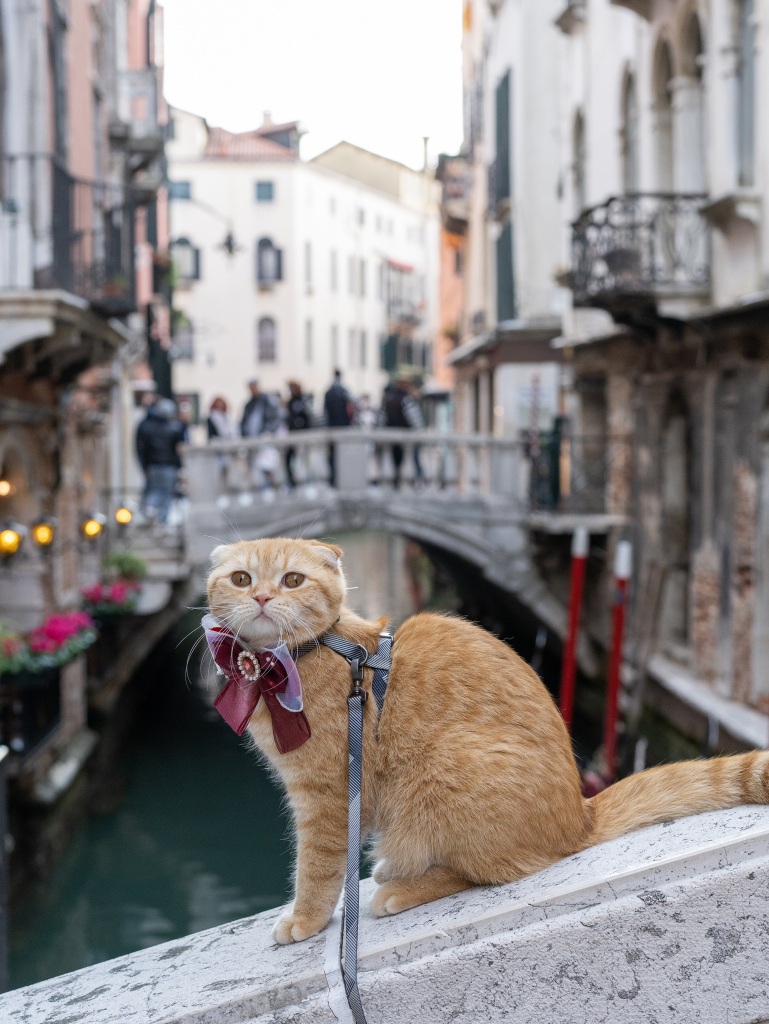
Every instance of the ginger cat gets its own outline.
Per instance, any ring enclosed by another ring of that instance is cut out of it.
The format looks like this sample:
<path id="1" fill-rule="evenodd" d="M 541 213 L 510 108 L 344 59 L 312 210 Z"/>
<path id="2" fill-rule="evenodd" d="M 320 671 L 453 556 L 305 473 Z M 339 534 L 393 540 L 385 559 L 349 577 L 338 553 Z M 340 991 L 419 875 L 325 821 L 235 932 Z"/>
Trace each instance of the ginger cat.
<path id="1" fill-rule="evenodd" d="M 557 708 L 536 673 L 503 642 L 462 618 L 425 613 L 409 618 L 395 633 L 389 684 L 380 721 L 373 698 L 364 704 L 363 833 L 374 836 L 377 862 L 373 875 L 379 886 L 370 905 L 374 916 L 390 915 L 474 886 L 511 882 L 588 847 L 654 823 L 746 803 L 769 803 L 769 753 L 761 752 L 656 767 L 620 781 L 591 799 L 584 799 L 568 735 Z M 296 661 L 311 738 L 286 754 L 278 752 L 266 700 L 260 700 L 248 719 L 249 734 L 284 783 L 294 816 L 298 838 L 294 902 L 281 914 L 272 934 L 278 943 L 301 941 L 323 929 L 334 911 L 344 879 L 347 835 L 347 698 L 351 685 L 350 666 L 340 655 L 321 645 Z M 346 607 L 340 547 L 315 541 L 280 538 L 239 542 L 214 549 L 207 596 L 212 614 L 253 652 L 283 641 L 292 649 L 331 630 L 373 652 L 386 621 L 366 622 Z M 366 668 L 364 687 L 370 694 L 372 671 Z"/>

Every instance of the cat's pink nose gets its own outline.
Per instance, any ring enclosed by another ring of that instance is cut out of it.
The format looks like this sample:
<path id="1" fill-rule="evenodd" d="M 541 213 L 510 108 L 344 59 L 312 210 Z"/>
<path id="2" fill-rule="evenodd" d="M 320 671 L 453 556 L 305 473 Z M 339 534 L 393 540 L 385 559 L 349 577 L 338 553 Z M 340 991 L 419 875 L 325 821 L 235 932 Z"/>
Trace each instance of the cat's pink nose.
<path id="1" fill-rule="evenodd" d="M 263 609 L 268 601 L 272 600 L 271 596 L 263 594 L 254 595 L 254 599 Z"/>

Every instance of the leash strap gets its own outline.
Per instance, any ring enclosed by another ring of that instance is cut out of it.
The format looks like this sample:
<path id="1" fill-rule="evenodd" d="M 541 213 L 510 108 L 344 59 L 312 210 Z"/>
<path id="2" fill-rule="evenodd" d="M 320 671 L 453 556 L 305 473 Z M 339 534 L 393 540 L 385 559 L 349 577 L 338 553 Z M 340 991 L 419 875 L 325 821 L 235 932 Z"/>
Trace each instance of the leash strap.
<path id="1" fill-rule="evenodd" d="M 362 745 L 363 735 L 363 714 L 366 695 L 355 678 L 356 667 L 362 678 L 362 668 L 355 659 L 353 663 L 353 689 L 348 698 L 348 737 L 349 757 L 348 780 L 348 846 L 341 934 L 340 961 L 346 996 L 355 1024 L 367 1024 L 358 984 L 358 945 L 361 826 Z"/>
<path id="2" fill-rule="evenodd" d="M 348 698 L 348 846 L 340 944 L 340 965 L 346 996 L 355 1024 L 367 1024 L 358 984 L 358 954 L 361 835 L 361 804 L 364 706 L 367 696 L 362 687 L 364 665 L 374 669 L 372 688 L 380 715 L 383 707 L 390 669 L 392 637 L 388 632 L 380 634 L 377 651 L 374 655 L 361 645 L 353 643 L 333 633 L 320 636 L 319 641 L 342 656 L 350 663 L 352 678 L 352 689 Z M 297 651 L 297 658 L 317 648 L 315 644 L 304 644 Z"/>

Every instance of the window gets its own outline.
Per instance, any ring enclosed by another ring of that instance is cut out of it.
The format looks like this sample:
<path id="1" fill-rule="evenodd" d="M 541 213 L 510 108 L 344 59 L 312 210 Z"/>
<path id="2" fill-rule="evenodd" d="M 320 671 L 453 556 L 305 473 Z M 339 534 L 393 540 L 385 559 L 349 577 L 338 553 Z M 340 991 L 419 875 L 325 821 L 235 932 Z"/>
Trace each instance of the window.
<path id="1" fill-rule="evenodd" d="M 362 297 L 366 295 L 366 262 L 362 257 L 359 262 L 359 293 Z"/>
<path id="2" fill-rule="evenodd" d="M 338 253 L 333 249 L 330 253 L 330 272 L 329 276 L 330 288 L 331 292 L 336 292 L 338 285 Z"/>
<path id="3" fill-rule="evenodd" d="M 367 336 L 365 330 L 360 330 L 360 362 L 359 364 L 361 368 L 365 369 L 367 365 Z"/>
<path id="4" fill-rule="evenodd" d="M 365 210 L 362 208 L 358 208 L 356 217 L 358 225 L 363 226 L 365 223 Z"/>
<path id="5" fill-rule="evenodd" d="M 737 103 L 737 149 L 738 183 L 742 188 L 754 185 L 755 165 L 755 52 L 754 29 L 754 0 L 738 0 L 738 36 L 737 40 L 738 60 Z"/>
<path id="6" fill-rule="evenodd" d="M 308 292 L 312 290 L 313 279 L 312 268 L 312 243 L 307 241 L 304 248 L 305 266 L 305 285 Z"/>
<path id="7" fill-rule="evenodd" d="M 192 190 L 190 181 L 169 182 L 168 191 L 169 199 L 188 200 L 192 199 Z"/>
<path id="8" fill-rule="evenodd" d="M 356 278 L 356 260 L 354 256 L 350 256 L 348 262 L 348 280 L 349 292 L 352 296 L 355 294 Z"/>
<path id="9" fill-rule="evenodd" d="M 331 324 L 331 362 L 333 366 L 338 366 L 339 362 L 339 329 L 337 324 Z"/>
<path id="10" fill-rule="evenodd" d="M 194 340 L 194 328 L 188 317 L 182 312 L 178 310 L 171 310 L 171 344 L 170 355 L 173 360 L 194 360 L 195 351 Z"/>
<path id="11" fill-rule="evenodd" d="M 313 320 L 307 319 L 305 323 L 305 361 L 310 364 L 313 360 Z"/>
<path id="12" fill-rule="evenodd" d="M 627 74 L 625 81 L 622 105 L 622 177 L 624 194 L 633 194 L 638 192 L 639 188 L 639 112 L 635 78 L 633 74 Z"/>
<path id="13" fill-rule="evenodd" d="M 334 216 L 336 212 L 336 199 L 332 196 L 329 201 L 329 211 L 332 216 Z"/>
<path id="14" fill-rule="evenodd" d="M 270 238 L 260 238 L 257 243 L 256 261 L 257 265 L 257 280 L 260 286 L 267 289 L 271 288 L 275 282 L 282 280 L 282 251 L 276 248 Z"/>
<path id="15" fill-rule="evenodd" d="M 511 196 L 511 74 L 508 70 L 499 82 L 496 88 L 495 99 L 495 160 L 493 168 L 493 181 L 494 189 L 493 200 L 495 204 Z"/>
<path id="16" fill-rule="evenodd" d="M 200 280 L 201 273 L 200 262 L 200 250 L 194 247 L 188 238 L 182 237 L 171 243 L 171 248 L 179 286 L 182 287 L 189 286 L 193 281 Z"/>
<path id="17" fill-rule="evenodd" d="M 262 203 L 272 203 L 274 200 L 274 192 L 275 194 L 274 183 L 271 181 L 256 181 L 256 201 Z"/>
<path id="18" fill-rule="evenodd" d="M 270 317 L 264 317 L 259 320 L 257 336 L 257 362 L 262 363 L 271 363 L 276 361 L 277 357 L 277 348 L 276 325 L 274 320 Z"/>
<path id="19" fill-rule="evenodd" d="M 350 328 L 348 338 L 348 364 L 351 369 L 355 364 L 355 352 L 356 332 L 355 328 Z"/>
<path id="20" fill-rule="evenodd" d="M 575 117 L 573 132 L 573 169 L 574 209 L 575 216 L 579 216 L 586 207 L 587 202 L 586 193 L 586 145 L 584 117 L 580 110 Z"/>
<path id="21" fill-rule="evenodd" d="M 502 230 L 497 240 L 496 247 L 497 320 L 501 322 L 515 318 L 516 312 L 513 241 L 512 225 L 508 221 Z"/>
<path id="22" fill-rule="evenodd" d="M 659 192 L 672 192 L 674 187 L 673 122 L 673 64 L 669 45 L 665 42 L 660 45 L 656 58 L 654 73 L 654 135 L 656 143 L 655 157 L 657 178 L 656 185 Z"/>

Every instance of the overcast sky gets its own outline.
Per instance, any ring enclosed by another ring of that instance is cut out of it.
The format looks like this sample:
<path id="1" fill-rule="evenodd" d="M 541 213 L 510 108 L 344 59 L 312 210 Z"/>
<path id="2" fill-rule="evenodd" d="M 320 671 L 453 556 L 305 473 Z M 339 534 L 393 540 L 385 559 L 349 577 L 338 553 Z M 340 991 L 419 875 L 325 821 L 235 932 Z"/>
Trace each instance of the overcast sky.
<path id="1" fill-rule="evenodd" d="M 298 120 L 306 131 L 301 152 L 307 159 L 343 139 L 411 165 L 421 167 L 424 136 L 430 136 L 429 151 L 433 161 L 439 152 L 457 152 L 462 139 L 461 62 L 461 0 L 162 0 L 165 16 L 165 92 L 169 103 L 204 116 L 210 124 L 240 132 L 260 126 L 264 110 L 277 122 Z"/>

